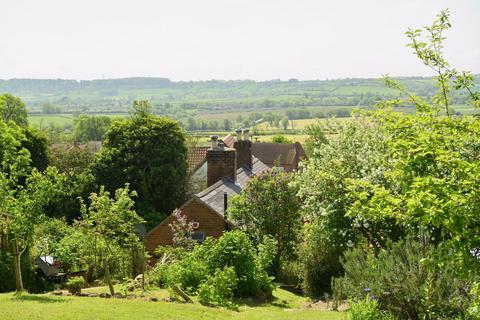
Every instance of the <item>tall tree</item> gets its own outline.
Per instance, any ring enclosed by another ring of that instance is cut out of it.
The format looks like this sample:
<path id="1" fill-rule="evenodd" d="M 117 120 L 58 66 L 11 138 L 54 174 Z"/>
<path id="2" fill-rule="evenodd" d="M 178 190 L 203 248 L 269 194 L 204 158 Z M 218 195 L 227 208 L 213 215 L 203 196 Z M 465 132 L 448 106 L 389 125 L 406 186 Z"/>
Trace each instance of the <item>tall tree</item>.
<path id="1" fill-rule="evenodd" d="M 27 116 L 27 112 L 25 104 L 21 99 L 12 95 L 7 93 L 0 96 L 0 119 L 6 122 L 13 121 L 20 126 L 24 127 L 28 125 Z"/>
<path id="2" fill-rule="evenodd" d="M 39 221 L 44 213 L 43 208 L 48 202 L 60 189 L 60 183 L 63 178 L 54 168 L 49 168 L 42 174 L 36 169 L 31 169 L 30 151 L 22 147 L 22 142 L 25 138 L 20 128 L 12 122 L 6 123 L 0 120 L 0 220 L 2 227 L 8 230 L 8 236 L 12 251 L 17 292 L 22 292 L 24 288 L 20 261 L 23 254 L 31 242 L 35 223 Z"/>
<path id="3" fill-rule="evenodd" d="M 177 122 L 167 118 L 142 113 L 134 114 L 131 118 L 114 122 L 107 133 L 103 148 L 93 167 L 93 172 L 99 185 L 104 185 L 107 190 L 112 191 L 122 187 L 127 181 L 138 194 L 138 199 L 136 203 L 136 207 L 141 216 L 145 219 L 150 227 L 154 225 L 160 221 L 184 200 L 187 180 L 187 165 L 186 158 L 187 152 L 184 133 Z"/>
<path id="4" fill-rule="evenodd" d="M 48 142 L 47 138 L 44 133 L 35 128 L 27 127 L 22 130 L 25 136 L 25 140 L 22 142 L 22 146 L 26 148 L 30 153 L 31 161 L 31 166 L 38 169 L 39 171 L 43 171 L 47 168 L 49 159 L 48 158 Z"/>
<path id="5" fill-rule="evenodd" d="M 103 139 L 111 123 L 111 118 L 107 116 L 96 116 L 80 115 L 74 122 L 74 138 L 76 142 L 99 141 Z"/>
<path id="6" fill-rule="evenodd" d="M 273 268 L 279 268 L 279 258 L 287 260 L 291 259 L 294 255 L 294 249 L 302 223 L 300 212 L 300 203 L 299 199 L 296 195 L 297 191 L 296 187 L 291 185 L 291 175 L 275 169 L 273 171 L 252 179 L 248 184 L 241 194 L 232 199 L 232 203 L 228 211 L 229 217 L 248 233 L 255 241 L 259 245 L 265 236 L 270 236 L 278 241 L 278 255 Z"/>

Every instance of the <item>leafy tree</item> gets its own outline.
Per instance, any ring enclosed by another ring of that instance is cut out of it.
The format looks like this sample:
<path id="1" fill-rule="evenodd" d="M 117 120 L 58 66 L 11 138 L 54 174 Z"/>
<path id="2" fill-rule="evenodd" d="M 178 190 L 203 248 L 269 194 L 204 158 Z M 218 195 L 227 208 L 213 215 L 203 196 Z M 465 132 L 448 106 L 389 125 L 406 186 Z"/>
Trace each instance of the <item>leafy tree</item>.
<path id="1" fill-rule="evenodd" d="M 143 117 L 147 116 L 151 114 L 152 114 L 152 107 L 149 101 L 147 100 L 135 100 L 132 107 L 131 114 L 132 116 Z"/>
<path id="2" fill-rule="evenodd" d="M 232 124 L 230 120 L 228 119 L 223 119 L 223 129 L 227 131 L 231 130 L 232 126 Z"/>
<path id="3" fill-rule="evenodd" d="M 75 141 L 78 142 L 99 141 L 103 139 L 111 123 L 111 118 L 107 116 L 96 116 L 80 115 L 74 122 L 74 130 L 73 132 Z"/>
<path id="4" fill-rule="evenodd" d="M 0 96 L 0 119 L 6 122 L 10 121 L 14 122 L 20 126 L 26 127 L 28 125 L 27 116 L 27 112 L 25 104 L 21 99 L 12 95 L 7 93 Z"/>
<path id="5" fill-rule="evenodd" d="M 110 261 L 118 255 L 117 248 L 123 249 L 130 248 L 138 243 L 139 239 L 135 231 L 135 225 L 142 223 L 143 221 L 137 214 L 134 209 L 134 202 L 131 198 L 137 195 L 135 191 L 130 191 L 127 183 L 124 188 L 116 190 L 114 198 L 110 198 L 110 193 L 101 188 L 98 194 L 92 193 L 90 197 L 91 203 L 89 207 L 83 204 L 81 208 L 82 216 L 81 226 L 94 237 L 101 241 L 105 249 L 102 253 L 102 257 L 105 274 L 105 278 L 110 290 L 111 296 L 115 293 L 111 277 L 110 266 Z"/>
<path id="6" fill-rule="evenodd" d="M 87 198 L 96 187 L 95 178 L 92 174 L 90 168 L 94 160 L 94 153 L 87 148 L 83 148 L 76 145 L 64 146 L 63 145 L 56 147 L 51 147 L 49 153 L 49 161 L 50 165 L 55 167 L 67 177 L 62 185 L 61 192 L 54 198 L 50 200 L 46 208 L 50 217 L 64 218 L 70 223 L 79 218 L 80 212 L 80 203 L 77 198 Z"/>
<path id="7" fill-rule="evenodd" d="M 265 236 L 270 236 L 277 240 L 278 244 L 278 255 L 274 267 L 278 272 L 279 264 L 279 259 L 289 260 L 295 256 L 295 246 L 297 242 L 302 223 L 300 211 L 300 202 L 297 196 L 297 191 L 296 187 L 290 184 L 291 180 L 291 175 L 274 169 L 273 171 L 254 178 L 251 180 L 241 194 L 233 198 L 228 213 L 232 220 L 251 236 L 257 244 L 261 243 Z"/>
<path id="8" fill-rule="evenodd" d="M 169 213 L 184 200 L 187 178 L 187 167 L 186 158 L 187 152 L 184 133 L 176 122 L 167 118 L 150 115 L 134 116 L 130 119 L 115 121 L 107 132 L 102 151 L 97 158 L 93 167 L 93 172 L 99 185 L 105 185 L 107 190 L 114 190 L 120 188 L 127 181 L 138 193 L 138 198 L 136 206 L 141 216 L 152 226 L 161 221 L 164 216 Z"/>
<path id="9" fill-rule="evenodd" d="M 406 34 L 410 42 L 407 46 L 414 48 L 414 53 L 423 63 L 434 71 L 437 75 L 436 79 L 439 90 L 437 94 L 432 97 L 432 108 L 436 111 L 443 108 L 447 115 L 452 115 L 450 110 L 451 102 L 450 92 L 452 91 L 451 86 L 456 90 L 463 89 L 467 90 L 469 94 L 474 106 L 480 107 L 480 93 L 474 91 L 473 75 L 469 72 L 464 71 L 460 72 L 452 68 L 449 63 L 445 60 L 443 51 L 444 32 L 448 30 L 451 26 L 450 21 L 450 13 L 448 9 L 440 12 L 431 26 L 427 26 L 422 29 L 409 29 Z M 427 39 L 426 42 L 422 41 L 422 36 Z"/>
<path id="10" fill-rule="evenodd" d="M 292 140 L 289 139 L 284 136 L 284 135 L 279 134 L 272 137 L 272 142 L 275 143 L 280 143 L 287 144 L 292 143 Z"/>
<path id="11" fill-rule="evenodd" d="M 311 156 L 314 152 L 314 150 L 322 145 L 322 144 L 327 143 L 327 139 L 324 132 L 325 130 L 324 126 L 318 121 L 317 122 L 309 125 L 305 128 L 305 132 L 307 133 L 308 137 L 305 142 L 305 150 L 307 154 L 307 155 Z"/>
<path id="12" fill-rule="evenodd" d="M 281 121 L 283 129 L 286 130 L 288 129 L 289 122 L 289 118 L 288 117 L 284 117 Z"/>
<path id="13" fill-rule="evenodd" d="M 53 105 L 49 102 L 46 102 L 42 104 L 42 113 L 47 114 L 52 114 L 59 113 L 61 112 L 61 108 Z"/>
<path id="14" fill-rule="evenodd" d="M 376 110 L 359 114 L 353 121 L 340 127 L 328 143 L 317 143 L 307 167 L 298 176 L 299 194 L 304 201 L 302 210 L 315 225 L 319 238 L 333 248 L 339 248 L 339 253 L 348 247 L 360 246 L 367 250 L 379 251 L 386 246 L 388 239 L 396 241 L 410 234 L 421 237 L 427 234 L 438 247 L 442 265 L 453 260 L 457 264 L 456 271 L 467 277 L 478 273 L 478 259 L 474 259 L 471 252 L 480 246 L 480 223 L 477 213 L 480 209 L 477 182 L 480 173 L 478 143 L 480 136 L 478 119 L 470 117 L 443 117 L 439 111 L 448 109 L 448 95 L 450 91 L 445 81 L 452 78 L 442 66 L 439 70 L 439 96 L 430 104 L 391 79 L 386 79 L 387 85 L 401 91 L 405 97 L 379 103 Z M 442 13 L 432 27 L 432 52 L 420 57 L 426 59 L 425 64 L 435 63 L 445 66 L 438 49 L 443 39 L 437 32 L 443 30 L 448 22 L 448 14 Z M 392 111 L 392 107 L 402 105 L 405 101 L 414 105 L 417 113 L 414 117 Z M 477 94 L 467 90 L 474 104 Z"/>
<path id="15" fill-rule="evenodd" d="M 49 160 L 48 157 L 48 142 L 47 138 L 44 133 L 34 128 L 28 127 L 22 129 L 26 139 L 22 142 L 22 146 L 27 149 L 30 153 L 31 161 L 31 166 L 38 169 L 39 171 L 43 171 L 47 168 Z"/>
<path id="16" fill-rule="evenodd" d="M 48 201 L 53 196 L 58 192 L 60 183 L 63 177 L 53 168 L 48 168 L 43 175 L 35 169 L 27 177 L 24 186 L 20 185 L 18 180 L 16 180 L 16 172 L 10 172 L 9 176 L 4 174 L 0 175 L 0 212 L 3 212 L 9 232 L 9 239 L 11 243 L 15 274 L 16 288 L 18 294 L 24 290 L 21 266 L 21 257 L 28 247 L 32 240 L 35 224 L 42 220 L 44 212 L 43 207 Z"/>

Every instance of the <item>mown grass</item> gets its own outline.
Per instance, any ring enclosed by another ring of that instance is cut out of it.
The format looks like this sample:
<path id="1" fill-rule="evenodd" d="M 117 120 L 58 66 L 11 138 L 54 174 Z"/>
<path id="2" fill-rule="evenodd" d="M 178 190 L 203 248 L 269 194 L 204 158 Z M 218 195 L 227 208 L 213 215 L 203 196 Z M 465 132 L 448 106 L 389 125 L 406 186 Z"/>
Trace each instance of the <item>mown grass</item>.
<path id="1" fill-rule="evenodd" d="M 308 301 L 307 298 L 298 296 L 283 290 L 277 289 L 274 294 L 276 299 L 271 303 L 261 305 L 243 304 L 236 310 L 206 307 L 201 305 L 196 301 L 192 304 L 176 302 L 150 302 L 139 300 L 111 299 L 84 297 L 72 297 L 54 296 L 50 294 L 25 294 L 18 298 L 11 294 L 0 294 L 0 319 L 74 319 L 155 319 L 159 320 L 166 319 L 258 319 L 266 320 L 272 319 L 304 319 L 335 320 L 346 319 L 345 313 L 303 308 Z M 159 290 L 154 296 L 165 296 L 166 290 Z"/>

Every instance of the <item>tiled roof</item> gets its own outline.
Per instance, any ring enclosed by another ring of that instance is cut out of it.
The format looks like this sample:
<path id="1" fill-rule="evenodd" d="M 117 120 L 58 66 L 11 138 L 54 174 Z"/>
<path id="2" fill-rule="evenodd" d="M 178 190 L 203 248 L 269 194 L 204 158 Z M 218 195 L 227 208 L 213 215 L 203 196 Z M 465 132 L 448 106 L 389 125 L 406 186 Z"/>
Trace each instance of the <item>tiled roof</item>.
<path id="1" fill-rule="evenodd" d="M 305 157 L 305 153 L 300 143 L 285 144 L 277 143 L 273 143 L 257 142 L 252 144 L 252 154 L 266 164 L 272 165 L 278 161 L 280 165 L 290 165 L 295 163 L 295 158 L 298 153 L 299 159 L 300 160 Z"/>
<path id="2" fill-rule="evenodd" d="M 191 149 L 188 155 L 188 160 L 189 172 L 192 173 L 196 171 L 206 160 L 207 152 L 210 147 L 195 147 Z"/>
<path id="3" fill-rule="evenodd" d="M 210 147 L 206 146 L 195 147 L 191 148 L 188 155 L 188 159 L 189 173 L 191 174 L 193 173 L 204 164 L 206 160 L 207 152 Z M 229 134 L 223 138 L 224 145 L 230 148 L 233 148 L 234 140 L 232 135 Z"/>
<path id="4" fill-rule="evenodd" d="M 226 193 L 228 198 L 235 195 L 239 194 L 249 180 L 253 177 L 272 170 L 257 158 L 253 156 L 252 161 L 252 168 L 251 170 L 245 167 L 239 168 L 237 171 L 237 179 L 235 182 L 230 179 L 225 177 L 215 183 L 206 189 L 196 194 L 196 197 L 201 201 L 205 203 L 218 213 L 222 215 L 224 214 L 224 193 Z"/>
<path id="5" fill-rule="evenodd" d="M 234 148 L 233 147 L 235 141 L 234 137 L 230 134 L 229 134 L 223 138 L 223 141 L 225 145 L 226 146 L 230 148 Z"/>

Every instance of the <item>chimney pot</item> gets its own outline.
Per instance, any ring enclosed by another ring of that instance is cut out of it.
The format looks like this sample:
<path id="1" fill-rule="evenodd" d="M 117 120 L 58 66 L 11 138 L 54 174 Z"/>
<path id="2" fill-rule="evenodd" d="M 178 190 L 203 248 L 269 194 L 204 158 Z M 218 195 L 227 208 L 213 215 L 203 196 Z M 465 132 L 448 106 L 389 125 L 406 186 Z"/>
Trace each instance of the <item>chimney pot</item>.
<path id="1" fill-rule="evenodd" d="M 218 135 L 212 135 L 210 136 L 211 140 L 211 147 L 212 149 L 216 149 L 218 145 L 217 139 L 218 141 Z"/>
<path id="2" fill-rule="evenodd" d="M 237 129 L 236 131 L 236 135 L 237 141 L 241 141 L 242 139 L 241 134 L 242 136 L 242 131 L 241 129 Z"/>
<path id="3" fill-rule="evenodd" d="M 243 131 L 244 135 L 244 139 L 245 141 L 249 141 L 250 138 L 249 129 L 244 129 Z"/>

